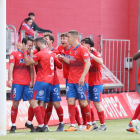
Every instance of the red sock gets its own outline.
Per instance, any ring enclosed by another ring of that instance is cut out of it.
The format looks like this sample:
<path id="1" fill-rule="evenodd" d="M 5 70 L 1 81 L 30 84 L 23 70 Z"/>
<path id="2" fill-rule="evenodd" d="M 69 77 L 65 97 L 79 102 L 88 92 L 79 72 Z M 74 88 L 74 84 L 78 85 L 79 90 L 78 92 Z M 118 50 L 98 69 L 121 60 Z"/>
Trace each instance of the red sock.
<path id="1" fill-rule="evenodd" d="M 68 105 L 69 113 L 70 122 L 71 124 L 75 124 L 75 106 L 73 105 Z"/>
<path id="2" fill-rule="evenodd" d="M 51 107 L 47 106 L 47 108 L 45 112 L 45 115 L 44 124 L 47 125 L 49 120 L 50 120 L 50 119 L 52 112 L 53 107 Z"/>
<path id="3" fill-rule="evenodd" d="M 91 121 L 94 122 L 95 121 L 93 109 L 91 107 Z"/>
<path id="4" fill-rule="evenodd" d="M 63 108 L 61 106 L 58 108 L 56 108 L 56 111 L 59 118 L 59 122 L 63 122 Z"/>
<path id="5" fill-rule="evenodd" d="M 101 124 L 104 124 L 105 123 L 104 112 L 105 111 L 100 111 L 102 112 L 97 112 L 98 114 L 99 119 Z"/>
<path id="6" fill-rule="evenodd" d="M 86 115 L 85 115 L 83 107 L 81 107 L 81 111 L 83 120 L 83 125 L 87 125 L 87 122 Z"/>
<path id="7" fill-rule="evenodd" d="M 137 119 L 138 115 L 139 117 L 140 111 L 140 103 L 137 107 L 133 116 L 132 119 L 129 124 L 132 124 L 131 121 L 136 119 Z"/>
<path id="8" fill-rule="evenodd" d="M 86 105 L 88 106 L 82 107 L 84 111 L 87 121 L 87 122 L 91 122 L 91 110 L 89 106 L 90 105 Z"/>
<path id="9" fill-rule="evenodd" d="M 14 122 L 15 124 L 17 115 L 18 111 L 18 108 L 13 108 L 13 105 L 11 108 L 11 120 L 13 124 Z"/>
<path id="10" fill-rule="evenodd" d="M 32 121 L 34 116 L 33 108 L 29 107 L 28 112 L 28 121 Z"/>
<path id="11" fill-rule="evenodd" d="M 78 125 L 82 125 L 81 122 L 80 116 L 78 108 L 79 107 L 75 107 L 75 113 L 76 111 L 75 116 L 75 118 L 78 124 Z"/>
<path id="12" fill-rule="evenodd" d="M 45 111 L 44 106 L 40 106 L 42 117 L 44 121 L 45 115 Z"/>
<path id="13" fill-rule="evenodd" d="M 33 109 L 35 115 L 38 123 L 40 125 L 44 124 L 43 121 L 40 107 L 38 105 L 37 107 Z"/>

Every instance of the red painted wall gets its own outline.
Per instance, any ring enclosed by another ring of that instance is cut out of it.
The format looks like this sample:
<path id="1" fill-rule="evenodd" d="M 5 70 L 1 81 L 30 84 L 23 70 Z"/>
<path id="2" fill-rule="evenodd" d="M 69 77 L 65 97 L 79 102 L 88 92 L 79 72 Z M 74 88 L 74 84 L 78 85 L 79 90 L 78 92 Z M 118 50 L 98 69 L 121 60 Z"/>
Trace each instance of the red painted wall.
<path id="1" fill-rule="evenodd" d="M 138 19 L 138 0 L 100 0 L 33 0 L 7 0 L 7 25 L 14 25 L 18 30 L 20 25 L 20 24 L 27 16 L 29 12 L 34 12 L 36 16 L 35 21 L 41 28 L 51 29 L 56 38 L 57 32 L 65 32 L 69 30 L 74 29 L 79 31 L 79 33 L 83 33 L 86 36 L 93 34 L 93 37 L 96 43 L 96 47 L 98 46 L 98 42 L 99 38 L 96 36 L 102 34 L 104 38 L 109 39 L 130 39 L 131 43 L 131 55 L 132 57 L 137 50 L 137 41 Z M 133 68 L 130 72 L 130 81 L 134 81 L 130 85 L 130 90 L 135 90 L 136 67 L 136 63 L 134 62 Z M 55 40 L 54 46 L 57 44 Z"/>

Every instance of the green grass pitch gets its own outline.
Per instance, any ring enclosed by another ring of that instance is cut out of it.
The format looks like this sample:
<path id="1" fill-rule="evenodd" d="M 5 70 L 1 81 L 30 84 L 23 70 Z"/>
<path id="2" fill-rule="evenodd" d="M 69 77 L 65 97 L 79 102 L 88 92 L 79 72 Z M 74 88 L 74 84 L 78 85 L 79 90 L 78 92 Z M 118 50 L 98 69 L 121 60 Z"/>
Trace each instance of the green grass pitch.
<path id="1" fill-rule="evenodd" d="M 87 132 L 83 131 L 67 132 L 56 132 L 54 131 L 58 128 L 56 127 L 48 127 L 52 130 L 54 130 L 51 132 L 29 133 L 30 130 L 28 129 L 20 130 L 16 130 L 16 133 L 12 134 L 9 133 L 9 131 L 7 131 L 7 135 L 5 136 L 0 136 L 0 140 L 140 140 L 140 134 L 133 133 L 131 132 L 127 132 L 126 129 L 127 126 L 130 120 L 131 119 L 121 119 L 119 120 L 108 120 L 106 121 L 107 129 L 106 131 L 99 131 L 101 132 L 95 131 L 91 131 Z M 65 128 L 68 128 L 69 126 L 70 125 L 65 125 Z M 97 122 L 98 124 L 99 126 L 99 122 Z"/>

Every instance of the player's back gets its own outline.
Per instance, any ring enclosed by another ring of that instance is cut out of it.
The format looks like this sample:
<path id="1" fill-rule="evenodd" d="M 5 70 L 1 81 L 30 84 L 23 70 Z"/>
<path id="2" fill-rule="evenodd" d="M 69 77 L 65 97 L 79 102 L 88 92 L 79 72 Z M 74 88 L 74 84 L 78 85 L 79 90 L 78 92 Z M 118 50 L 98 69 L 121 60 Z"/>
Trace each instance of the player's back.
<path id="1" fill-rule="evenodd" d="M 19 49 L 18 51 L 14 51 L 10 54 L 9 59 L 9 63 L 14 63 L 13 74 L 13 84 L 25 85 L 29 85 L 31 80 L 30 77 L 30 67 L 25 65 L 24 61 L 24 57 L 23 52 L 22 53 Z"/>
<path id="2" fill-rule="evenodd" d="M 54 72 L 54 58 L 55 56 L 51 51 L 44 49 L 42 50 L 36 54 L 34 55 L 33 59 L 37 62 L 39 62 L 41 74 L 38 76 L 41 76 L 36 79 L 42 79 L 40 80 L 47 83 L 51 83 L 53 82 Z M 35 60 L 37 59 L 38 61 Z"/>

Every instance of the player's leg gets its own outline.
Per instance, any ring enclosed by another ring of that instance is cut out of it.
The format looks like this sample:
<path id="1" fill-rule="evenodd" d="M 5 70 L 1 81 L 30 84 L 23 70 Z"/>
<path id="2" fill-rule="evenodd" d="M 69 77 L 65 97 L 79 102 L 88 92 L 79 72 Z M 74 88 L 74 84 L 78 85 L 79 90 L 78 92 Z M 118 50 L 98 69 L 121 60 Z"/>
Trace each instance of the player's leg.
<path id="1" fill-rule="evenodd" d="M 87 125 L 87 121 L 86 116 L 82 107 L 80 105 L 81 111 L 81 112 L 83 120 L 83 129 L 85 130 Z"/>
<path id="2" fill-rule="evenodd" d="M 135 132 L 134 127 L 133 129 L 132 121 L 137 119 L 137 118 L 140 114 L 140 105 L 139 103 L 132 118 L 126 129 L 127 131 L 131 132 Z"/>
<path id="3" fill-rule="evenodd" d="M 57 85 L 52 85 L 51 88 L 50 98 L 50 102 L 53 102 L 53 104 L 56 110 L 57 114 L 59 118 L 59 125 L 57 129 L 57 131 L 63 131 L 64 126 L 63 117 L 63 109 L 61 105 L 60 106 L 61 97 L 60 92 L 60 88 L 59 84 L 55 84 Z"/>
<path id="4" fill-rule="evenodd" d="M 136 133 L 139 134 L 140 134 L 139 126 L 140 124 L 140 115 L 136 118 L 138 119 L 132 120 L 132 122 L 133 126 Z"/>
<path id="5" fill-rule="evenodd" d="M 32 122 L 34 115 L 33 109 L 30 105 L 29 107 L 28 112 L 28 119 L 26 123 L 25 124 L 26 127 L 31 129 L 30 133 L 31 132 L 35 132 L 35 128 L 33 127 Z M 30 102 L 31 98 L 32 100 L 33 94 L 33 88 L 29 88 L 29 86 L 24 86 L 23 91 L 23 96 L 22 94 L 23 100 L 23 101 L 27 101 L 28 100 L 30 104 Z"/>
<path id="6" fill-rule="evenodd" d="M 93 127 L 93 130 L 98 129 L 98 126 L 95 120 L 93 109 L 91 105 L 91 100 L 87 100 L 91 110 L 91 119 Z M 90 99 L 93 94 L 91 96 L 89 95 Z M 89 90 L 89 94 L 91 93 Z"/>
<path id="7" fill-rule="evenodd" d="M 61 105 L 60 106 L 60 101 L 55 101 L 57 102 L 53 102 L 53 104 L 56 110 L 57 114 L 59 118 L 59 125 L 56 131 L 63 131 L 64 126 L 63 117 L 63 109 Z"/>
<path id="8" fill-rule="evenodd" d="M 46 97 L 47 89 L 50 88 L 51 85 L 47 83 L 42 82 L 38 82 L 36 81 L 34 88 L 33 99 L 30 100 L 30 104 L 33 109 L 33 111 L 36 117 L 38 124 L 39 124 L 37 129 L 35 130 L 38 132 L 46 131 L 46 129 L 44 125 L 44 119 L 43 121 L 41 110 L 38 104 L 38 100 L 43 101 L 45 101 Z"/>
<path id="9" fill-rule="evenodd" d="M 69 115 L 71 126 L 67 129 L 64 130 L 66 131 L 76 131 L 75 120 L 75 104 L 74 106 L 76 95 L 76 91 L 77 93 L 76 89 L 75 84 L 71 84 L 69 83 L 68 82 L 66 91 L 67 93 L 67 101 L 68 105 Z"/>
<path id="10" fill-rule="evenodd" d="M 39 101 L 38 104 L 40 107 L 42 115 L 43 121 L 45 117 L 45 110 L 44 105 L 44 101 Z"/>
<path id="11" fill-rule="evenodd" d="M 81 122 L 79 110 L 77 106 L 76 101 L 75 102 L 75 118 L 78 124 L 78 126 L 77 130 L 83 129 L 82 128 L 82 123 Z"/>
<path id="12" fill-rule="evenodd" d="M 103 85 L 97 85 L 89 87 L 91 88 L 90 91 L 92 90 L 93 94 L 93 98 L 91 99 L 94 103 L 95 107 L 97 111 L 97 112 L 101 125 L 98 130 L 97 128 L 97 131 L 105 131 L 107 128 L 105 122 L 104 110 L 102 108 L 101 103 L 102 99 Z"/>
<path id="13" fill-rule="evenodd" d="M 10 99 L 13 100 L 12 106 L 11 109 L 11 116 L 12 126 L 10 130 L 10 133 L 14 133 L 16 129 L 16 120 L 18 112 L 19 101 L 20 101 L 22 96 L 23 86 L 17 84 L 13 84 L 12 87 Z"/>
<path id="14" fill-rule="evenodd" d="M 91 111 L 86 99 L 88 98 L 86 97 L 88 93 L 87 94 L 88 88 L 88 84 L 85 83 L 84 86 L 80 87 L 79 87 L 77 83 L 76 86 L 76 87 L 78 95 L 77 94 L 79 101 L 79 103 L 82 108 L 83 109 L 86 116 L 87 122 L 87 126 L 85 131 L 91 131 L 93 128 L 91 120 Z"/>
<path id="15" fill-rule="evenodd" d="M 46 129 L 48 129 L 49 132 L 48 123 L 49 122 L 52 112 L 53 106 L 53 102 L 49 102 L 47 105 L 47 107 L 45 111 L 45 115 L 44 122 Z"/>

